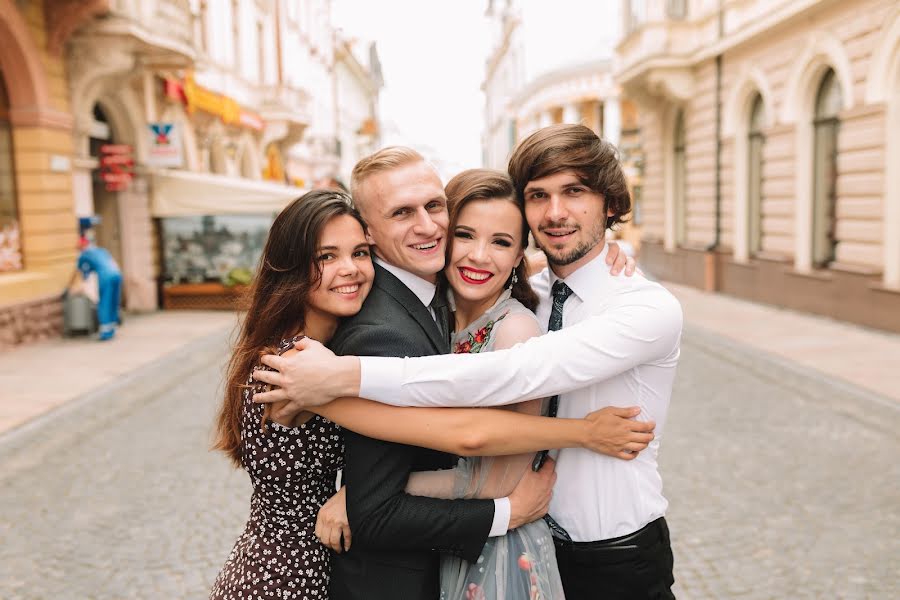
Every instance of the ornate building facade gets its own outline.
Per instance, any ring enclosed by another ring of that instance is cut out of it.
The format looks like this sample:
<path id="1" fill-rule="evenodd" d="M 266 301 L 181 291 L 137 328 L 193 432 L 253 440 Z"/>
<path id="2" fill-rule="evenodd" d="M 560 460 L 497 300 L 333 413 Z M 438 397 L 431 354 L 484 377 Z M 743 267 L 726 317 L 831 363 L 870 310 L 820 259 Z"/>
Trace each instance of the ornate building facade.
<path id="1" fill-rule="evenodd" d="M 483 162 L 488 167 L 505 170 L 512 150 L 519 141 L 538 128 L 557 123 L 582 123 L 618 147 L 635 199 L 640 196 L 642 162 L 635 104 L 622 94 L 613 76 L 613 47 L 620 34 L 617 5 L 608 3 L 587 4 L 569 1 L 550 5 L 532 0 L 492 0 L 486 13 L 491 25 L 493 46 L 487 62 L 486 75 L 482 86 L 486 99 L 486 120 L 483 138 Z M 637 247 L 640 240 L 636 220 L 622 225 L 617 233 Z M 553 38 L 554 52 L 546 52 L 543 45 Z M 556 38 L 563 30 L 566 35 L 566 44 L 558 44 Z"/>
<path id="2" fill-rule="evenodd" d="M 303 193 L 318 178 L 341 174 L 343 145 L 355 150 L 376 139 L 380 73 L 372 74 L 332 25 L 330 0 L 127 0 L 19 2 L 0 0 L 0 285 L 0 346 L 61 333 L 61 295 L 74 271 L 79 217 L 100 216 L 95 239 L 112 253 L 123 271 L 123 304 L 130 311 L 149 311 L 160 307 L 232 307 L 232 284 L 245 282 L 255 265 L 271 219 L 287 202 Z M 342 116 L 337 93 L 348 82 L 358 82 L 345 93 L 351 114 Z"/>
<path id="3" fill-rule="evenodd" d="M 19 2 L 0 0 L 0 348 L 59 334 L 62 328 L 61 293 L 75 270 L 77 233 L 73 202 L 73 122 L 64 49 L 70 34 L 104 7 L 104 2 L 75 2 L 69 1 Z"/>
<path id="4" fill-rule="evenodd" d="M 892 132 L 900 131 L 900 6 L 888 0 L 856 0 L 849 2 L 768 0 L 720 2 L 709 0 L 631 0 L 622 2 L 625 32 L 617 47 L 618 61 L 615 77 L 624 92 L 638 103 L 642 146 L 645 162 L 642 191 L 642 265 L 659 277 L 751 299 L 900 332 L 900 182 L 900 146 Z"/>

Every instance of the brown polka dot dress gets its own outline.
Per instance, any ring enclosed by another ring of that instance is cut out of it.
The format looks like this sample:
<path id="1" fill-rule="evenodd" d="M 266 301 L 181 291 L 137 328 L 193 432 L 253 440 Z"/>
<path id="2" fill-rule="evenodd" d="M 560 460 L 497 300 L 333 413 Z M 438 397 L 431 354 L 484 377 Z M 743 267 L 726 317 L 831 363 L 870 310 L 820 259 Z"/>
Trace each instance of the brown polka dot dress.
<path id="1" fill-rule="evenodd" d="M 269 420 L 262 431 L 263 406 L 251 402 L 251 389 L 244 392 L 241 428 L 243 465 L 251 478 L 253 490 L 249 521 L 213 585 L 210 598 L 215 600 L 236 599 L 328 599 L 329 552 L 314 535 L 317 513 L 326 500 L 334 494 L 336 473 L 343 461 L 343 441 L 339 426 L 317 415 L 298 427 L 287 427 Z M 291 347 L 294 340 L 287 340 L 281 344 L 281 352 Z"/>

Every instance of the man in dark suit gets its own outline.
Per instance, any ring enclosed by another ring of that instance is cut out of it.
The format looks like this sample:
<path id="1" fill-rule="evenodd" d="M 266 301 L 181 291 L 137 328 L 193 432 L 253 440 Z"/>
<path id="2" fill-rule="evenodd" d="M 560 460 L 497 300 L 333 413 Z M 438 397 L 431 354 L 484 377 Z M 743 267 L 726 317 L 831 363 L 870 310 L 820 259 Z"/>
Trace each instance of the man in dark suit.
<path id="1" fill-rule="evenodd" d="M 455 467 L 456 456 L 421 448 L 376 440 L 345 430 L 345 464 L 343 478 L 347 496 L 347 512 L 353 537 L 352 550 L 333 556 L 330 596 L 335 600 L 363 599 L 437 599 L 439 595 L 439 551 L 453 552 L 470 561 L 475 561 L 489 535 L 503 535 L 509 529 L 539 517 L 537 499 L 540 491 L 499 500 L 445 500 L 407 495 L 404 490 L 411 472 Z M 354 199 L 369 227 L 368 237 L 375 254 L 375 282 L 361 312 L 342 323 L 329 345 L 338 354 L 403 357 L 449 353 L 449 316 L 443 291 L 436 290 L 437 273 L 443 269 L 449 216 L 440 177 L 421 155 L 408 148 L 386 148 L 360 161 L 354 169 L 351 185 Z M 552 485 L 552 479 L 545 473 L 522 485 Z"/>
<path id="2" fill-rule="evenodd" d="M 528 471 L 509 497 L 495 500 L 447 500 L 413 496 L 404 493 L 410 473 L 454 467 L 457 457 L 421 448 L 376 440 L 345 430 L 345 465 L 343 479 L 353 549 L 333 556 L 330 594 L 333 600 L 367 599 L 437 600 L 439 593 L 439 551 L 448 551 L 474 562 L 488 537 L 501 535 L 544 514 L 555 475 L 547 465 L 537 473 Z M 343 322 L 329 344 L 336 353 L 362 356 L 415 357 L 449 353 L 449 318 L 444 291 L 436 289 L 437 275 L 444 267 L 449 218 L 443 187 L 435 169 L 412 149 L 395 147 L 384 149 L 356 164 L 350 185 L 354 201 L 368 225 L 368 240 L 375 253 L 375 282 L 361 312 Z M 256 396 L 285 400 L 284 387 L 297 388 L 296 382 L 281 381 L 280 374 L 260 370 L 257 377 L 279 388 Z M 265 357 L 264 364 L 278 366 L 265 360 L 285 361 L 280 357 Z M 616 268 L 625 266 L 623 256 Z"/>

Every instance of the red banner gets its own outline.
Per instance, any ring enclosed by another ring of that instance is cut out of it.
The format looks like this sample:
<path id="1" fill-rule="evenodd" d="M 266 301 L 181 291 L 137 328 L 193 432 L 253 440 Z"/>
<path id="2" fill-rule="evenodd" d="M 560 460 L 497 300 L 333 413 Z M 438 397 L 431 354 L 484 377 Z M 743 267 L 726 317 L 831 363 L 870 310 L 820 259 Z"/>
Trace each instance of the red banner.
<path id="1" fill-rule="evenodd" d="M 133 178 L 133 173 L 131 169 L 134 165 L 131 146 L 122 144 L 106 144 L 101 146 L 99 159 L 101 180 L 105 183 L 106 191 L 122 191 L 128 188 Z"/>

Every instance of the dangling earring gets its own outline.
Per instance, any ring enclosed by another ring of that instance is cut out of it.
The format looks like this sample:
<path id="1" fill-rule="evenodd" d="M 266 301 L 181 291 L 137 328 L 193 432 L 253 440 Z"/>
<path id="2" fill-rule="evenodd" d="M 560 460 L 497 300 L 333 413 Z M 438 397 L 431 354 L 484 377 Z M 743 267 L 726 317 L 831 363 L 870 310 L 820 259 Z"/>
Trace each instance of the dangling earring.
<path id="1" fill-rule="evenodd" d="M 512 289 L 513 287 L 518 281 L 517 273 L 515 269 L 512 272 L 511 281 L 510 279 L 509 289 Z"/>

